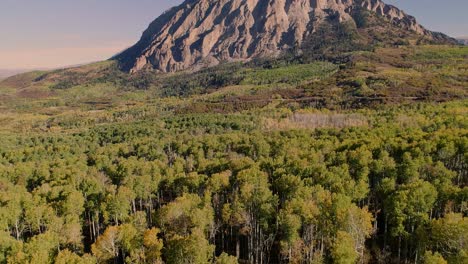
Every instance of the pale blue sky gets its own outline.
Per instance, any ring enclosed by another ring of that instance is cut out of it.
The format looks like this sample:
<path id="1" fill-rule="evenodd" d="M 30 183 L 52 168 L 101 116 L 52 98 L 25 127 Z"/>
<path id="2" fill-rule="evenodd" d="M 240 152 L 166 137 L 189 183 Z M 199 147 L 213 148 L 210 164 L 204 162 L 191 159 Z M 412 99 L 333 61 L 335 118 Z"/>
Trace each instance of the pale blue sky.
<path id="1" fill-rule="evenodd" d="M 136 42 L 147 25 L 165 10 L 182 2 L 181 0 L 36 0 L 0 0 L 0 68 L 33 68 L 54 67 L 77 64 L 105 59 Z M 468 36 L 468 0 L 386 0 L 386 2 L 396 5 L 417 18 L 423 25 L 432 30 L 444 32 L 452 36 Z"/>

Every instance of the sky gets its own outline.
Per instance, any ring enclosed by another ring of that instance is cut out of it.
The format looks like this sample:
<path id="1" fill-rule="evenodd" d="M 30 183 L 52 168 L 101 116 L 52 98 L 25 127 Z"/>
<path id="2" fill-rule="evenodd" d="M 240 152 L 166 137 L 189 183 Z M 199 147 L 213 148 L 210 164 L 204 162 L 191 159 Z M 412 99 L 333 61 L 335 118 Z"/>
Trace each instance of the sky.
<path id="1" fill-rule="evenodd" d="M 181 0 L 0 0 L 0 69 L 18 69 L 53 68 L 81 64 L 106 59 L 135 43 L 152 20 L 169 8 L 182 2 Z M 419 22 L 429 29 L 446 33 L 452 36 L 468 36 L 468 0 L 386 0 L 387 3 L 394 4 L 417 18 Z"/>

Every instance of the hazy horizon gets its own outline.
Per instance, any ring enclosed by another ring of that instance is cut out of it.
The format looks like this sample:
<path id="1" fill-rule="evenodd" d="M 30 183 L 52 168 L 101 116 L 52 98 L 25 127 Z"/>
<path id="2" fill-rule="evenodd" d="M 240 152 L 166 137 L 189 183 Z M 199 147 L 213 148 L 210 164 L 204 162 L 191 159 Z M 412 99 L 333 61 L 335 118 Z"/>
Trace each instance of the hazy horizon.
<path id="1" fill-rule="evenodd" d="M 0 30 L 3 34 L 3 39 L 0 43 L 0 68 L 5 70 L 18 69 L 57 68 L 93 62 L 107 59 L 135 43 L 149 24 L 165 10 L 183 1 L 145 0 L 134 1 L 126 0 L 83 0 L 79 1 L 63 0 L 3 0 L 0 4 Z M 462 0 L 448 0 L 443 2 L 436 0 L 415 1 L 391 0 L 384 1 L 392 4 L 415 16 L 421 24 L 431 30 L 442 32 L 454 37 L 468 36 L 468 18 L 463 10 L 468 10 L 468 1 Z"/>

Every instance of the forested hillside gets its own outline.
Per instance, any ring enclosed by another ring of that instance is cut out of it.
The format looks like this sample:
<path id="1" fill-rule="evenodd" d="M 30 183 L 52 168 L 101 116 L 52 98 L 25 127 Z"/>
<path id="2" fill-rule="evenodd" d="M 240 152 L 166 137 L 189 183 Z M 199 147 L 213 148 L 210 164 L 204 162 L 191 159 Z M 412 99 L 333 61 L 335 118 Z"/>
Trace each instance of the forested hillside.
<path id="1" fill-rule="evenodd" d="M 277 59 L 225 64 L 195 72 L 160 74 L 151 71 L 130 75 L 120 71 L 113 61 L 48 72 L 34 72 L 8 78 L 0 83 L 0 263 L 59 264 L 117 263 L 218 264 L 249 263 L 468 263 L 468 101 L 468 48 L 459 46 L 432 46 L 395 43 L 358 50 L 344 46 L 340 53 L 320 46 L 301 56 L 291 53 Z"/>

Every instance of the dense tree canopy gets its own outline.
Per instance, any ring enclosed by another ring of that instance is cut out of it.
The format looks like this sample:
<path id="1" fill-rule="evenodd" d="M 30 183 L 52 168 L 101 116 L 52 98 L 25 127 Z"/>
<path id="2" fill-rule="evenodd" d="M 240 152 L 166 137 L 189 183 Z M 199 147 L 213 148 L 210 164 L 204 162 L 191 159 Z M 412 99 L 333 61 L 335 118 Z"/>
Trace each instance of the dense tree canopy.
<path id="1" fill-rule="evenodd" d="M 253 111 L 240 114 L 183 114 L 167 117 L 160 122 L 144 121 L 110 124 L 57 133 L 38 133 L 6 135 L 0 139 L 0 263 L 194 263 L 216 263 L 220 264 L 255 263 L 468 263 L 468 221 L 466 217 L 468 192 L 468 135 L 465 102 L 439 104 L 419 104 L 398 110 L 363 110 L 358 113 L 367 119 L 366 125 L 356 126 L 310 128 L 294 127 L 291 110 Z M 278 122 L 288 119 L 291 129 L 267 127 L 262 122 L 265 116 Z M 317 111 L 315 111 L 309 118 L 317 118 Z M 304 109 L 302 116 L 309 115 Z"/>

